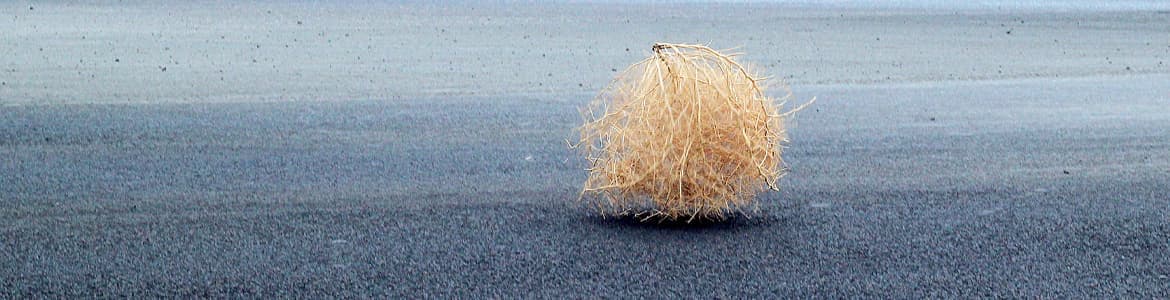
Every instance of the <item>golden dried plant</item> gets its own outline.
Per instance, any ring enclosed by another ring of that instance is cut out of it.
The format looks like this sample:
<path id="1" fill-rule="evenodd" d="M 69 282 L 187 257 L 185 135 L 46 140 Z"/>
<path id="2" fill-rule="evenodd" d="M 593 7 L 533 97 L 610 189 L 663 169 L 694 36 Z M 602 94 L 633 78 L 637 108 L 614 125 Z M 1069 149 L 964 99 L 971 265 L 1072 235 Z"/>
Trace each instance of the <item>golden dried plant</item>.
<path id="1" fill-rule="evenodd" d="M 768 97 L 765 92 L 765 78 L 755 75 L 733 59 L 736 55 L 726 55 L 702 45 L 656 43 L 653 47 L 653 55 L 622 72 L 582 113 L 585 120 L 577 147 L 582 150 L 589 164 L 589 174 L 582 191 L 582 199 L 589 198 L 604 215 L 627 215 L 668 220 L 722 219 L 730 213 L 756 207 L 755 197 L 767 187 L 778 191 L 777 180 L 785 174 L 781 154 L 786 139 L 785 118 L 813 101 L 783 114 L 779 110 L 791 93 L 777 99 Z"/>

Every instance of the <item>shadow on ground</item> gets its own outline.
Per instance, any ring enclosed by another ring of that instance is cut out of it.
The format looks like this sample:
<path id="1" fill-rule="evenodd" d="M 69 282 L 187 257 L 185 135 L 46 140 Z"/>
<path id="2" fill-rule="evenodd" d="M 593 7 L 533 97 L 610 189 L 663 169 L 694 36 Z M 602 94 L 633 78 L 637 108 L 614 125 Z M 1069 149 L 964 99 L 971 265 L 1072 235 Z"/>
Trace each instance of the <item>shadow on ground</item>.
<path id="1" fill-rule="evenodd" d="M 586 214 L 582 217 L 588 223 L 609 228 L 661 230 L 684 231 L 714 231 L 737 230 L 760 227 L 768 227 L 784 221 L 777 216 L 763 212 L 760 213 L 738 213 L 732 214 L 723 219 L 703 218 L 698 218 L 691 220 L 684 218 L 674 220 L 662 217 L 649 217 L 641 215 L 605 216 L 595 213 Z"/>

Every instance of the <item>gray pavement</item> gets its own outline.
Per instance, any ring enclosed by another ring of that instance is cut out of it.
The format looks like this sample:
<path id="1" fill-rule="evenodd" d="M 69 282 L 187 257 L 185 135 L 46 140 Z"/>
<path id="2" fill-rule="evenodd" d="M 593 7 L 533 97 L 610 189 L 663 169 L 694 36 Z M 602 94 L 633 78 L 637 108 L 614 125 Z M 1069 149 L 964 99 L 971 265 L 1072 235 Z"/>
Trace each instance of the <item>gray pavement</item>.
<path id="1" fill-rule="evenodd" d="M 0 109 L 0 298 L 113 297 L 389 296 L 393 298 L 614 296 L 718 298 L 867 297 L 1159 298 L 1170 293 L 1170 83 L 1166 74 L 1072 78 L 853 85 L 798 85 L 792 104 L 816 95 L 819 102 L 796 117 L 786 158 L 792 173 L 781 181 L 782 191 L 762 195 L 760 213 L 711 224 L 647 224 L 599 217 L 575 204 L 584 162 L 564 144 L 580 121 L 577 111 L 592 95 L 447 97 L 329 102 L 117 104 L 12 106 Z"/>

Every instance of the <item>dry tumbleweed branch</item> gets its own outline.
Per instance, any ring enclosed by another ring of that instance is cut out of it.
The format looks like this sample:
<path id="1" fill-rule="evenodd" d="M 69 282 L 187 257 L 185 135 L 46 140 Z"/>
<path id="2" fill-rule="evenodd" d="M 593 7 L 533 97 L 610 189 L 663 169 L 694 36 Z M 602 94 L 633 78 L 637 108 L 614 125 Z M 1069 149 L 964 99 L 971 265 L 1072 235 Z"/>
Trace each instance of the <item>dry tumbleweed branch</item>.
<path id="1" fill-rule="evenodd" d="M 767 187 L 777 190 L 776 182 L 783 174 L 781 154 L 783 142 L 787 142 L 784 122 L 786 117 L 813 102 L 782 114 L 778 109 L 792 93 L 778 100 L 765 96 L 763 78 L 756 76 L 732 59 L 734 55 L 725 55 L 705 46 L 657 43 L 653 47 L 653 56 L 632 66 L 618 76 L 583 113 L 586 122 L 580 129 L 581 137 L 579 145 L 589 163 L 589 176 L 584 185 L 582 196 L 600 196 L 594 204 L 606 215 L 632 215 L 677 220 L 685 218 L 688 223 L 696 218 L 721 219 L 728 213 L 754 206 L 756 195 Z"/>

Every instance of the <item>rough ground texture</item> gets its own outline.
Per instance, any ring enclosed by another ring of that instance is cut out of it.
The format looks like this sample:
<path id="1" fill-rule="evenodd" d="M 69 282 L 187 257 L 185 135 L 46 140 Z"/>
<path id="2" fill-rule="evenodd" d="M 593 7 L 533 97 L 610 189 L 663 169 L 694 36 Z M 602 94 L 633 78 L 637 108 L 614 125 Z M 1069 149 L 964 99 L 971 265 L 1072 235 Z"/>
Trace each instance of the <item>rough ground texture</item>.
<path id="1" fill-rule="evenodd" d="M 775 6 L 735 7 L 547 4 L 521 11 L 491 6 L 374 5 L 333 2 L 326 4 L 84 5 L 8 3 L 0 11 L 0 98 L 0 298 L 158 296 L 354 296 L 429 297 L 624 295 L 659 297 L 924 297 L 1156 298 L 1170 296 L 1170 76 L 1170 15 L 1165 11 L 861 10 Z M 657 39 L 742 47 L 754 61 L 791 78 L 798 100 L 818 96 L 816 105 L 797 115 L 785 159 L 792 170 L 777 193 L 763 194 L 761 213 L 724 223 L 681 226 L 599 218 L 575 206 L 585 163 L 564 145 L 580 122 L 577 111 L 620 68 L 639 59 Z"/>

